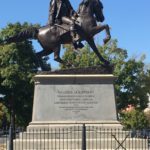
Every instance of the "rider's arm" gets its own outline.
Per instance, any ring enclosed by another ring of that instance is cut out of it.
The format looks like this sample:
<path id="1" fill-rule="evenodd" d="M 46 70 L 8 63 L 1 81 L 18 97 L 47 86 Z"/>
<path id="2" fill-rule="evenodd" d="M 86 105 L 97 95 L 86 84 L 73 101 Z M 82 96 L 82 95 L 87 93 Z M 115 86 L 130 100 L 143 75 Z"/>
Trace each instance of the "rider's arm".
<path id="1" fill-rule="evenodd" d="M 53 25 L 55 23 L 56 9 L 56 0 L 51 0 L 49 7 L 49 11 L 48 24 Z"/>
<path id="2" fill-rule="evenodd" d="M 77 12 L 78 16 L 79 16 L 81 7 L 81 4 L 80 4 L 78 9 Z"/>
<path id="3" fill-rule="evenodd" d="M 70 17 L 76 14 L 77 14 L 75 10 L 73 8 L 69 0 L 66 0 L 66 2 L 69 8 L 70 12 Z"/>

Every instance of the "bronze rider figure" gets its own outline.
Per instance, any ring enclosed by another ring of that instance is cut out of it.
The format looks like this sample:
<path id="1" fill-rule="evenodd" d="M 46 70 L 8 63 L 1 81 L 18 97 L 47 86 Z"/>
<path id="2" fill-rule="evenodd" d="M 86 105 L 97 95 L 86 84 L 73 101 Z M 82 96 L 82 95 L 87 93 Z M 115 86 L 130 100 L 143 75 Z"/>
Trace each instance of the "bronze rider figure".
<path id="1" fill-rule="evenodd" d="M 77 42 L 75 38 L 75 21 L 76 20 L 72 19 L 72 15 L 75 19 L 78 15 L 75 11 L 71 5 L 70 1 L 68 0 L 52 0 L 50 1 L 49 14 L 48 23 L 51 27 L 52 26 L 55 24 L 61 25 L 62 23 L 67 24 L 69 24 L 71 26 L 70 29 L 72 39 L 72 43 L 75 49 L 79 48 L 83 48 L 84 45 L 80 42 L 77 44 Z"/>

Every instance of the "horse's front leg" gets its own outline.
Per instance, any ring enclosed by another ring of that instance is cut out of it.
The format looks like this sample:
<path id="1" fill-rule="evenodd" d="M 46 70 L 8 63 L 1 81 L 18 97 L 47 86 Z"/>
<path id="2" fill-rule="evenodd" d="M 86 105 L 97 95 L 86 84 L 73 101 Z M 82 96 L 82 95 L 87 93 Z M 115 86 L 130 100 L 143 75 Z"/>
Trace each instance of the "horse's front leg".
<path id="1" fill-rule="evenodd" d="M 98 57 L 100 61 L 104 63 L 105 66 L 109 66 L 110 62 L 108 61 L 104 58 L 103 57 L 99 52 L 95 44 L 94 40 L 90 38 L 91 39 L 87 39 L 87 41 L 90 46 Z"/>
<path id="2" fill-rule="evenodd" d="M 106 33 L 106 37 L 103 41 L 105 45 L 111 38 L 110 29 L 110 28 L 108 24 L 104 24 L 106 25 L 98 26 L 94 27 L 92 30 L 92 34 L 94 35 L 98 33 L 103 31 L 104 29 Z"/>

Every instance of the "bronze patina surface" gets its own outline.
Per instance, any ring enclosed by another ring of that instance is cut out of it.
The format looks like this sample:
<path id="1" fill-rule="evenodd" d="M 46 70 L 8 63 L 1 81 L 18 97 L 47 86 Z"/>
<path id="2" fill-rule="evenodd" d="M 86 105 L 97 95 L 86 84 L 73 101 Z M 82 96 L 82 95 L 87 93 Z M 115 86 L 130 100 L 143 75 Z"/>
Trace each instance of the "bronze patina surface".
<path id="1" fill-rule="evenodd" d="M 44 66 L 41 61 L 40 61 L 43 56 L 46 56 L 52 53 L 54 53 L 54 60 L 67 66 L 71 66 L 73 65 L 68 62 L 66 62 L 60 58 L 60 52 L 62 43 L 63 44 L 73 44 L 75 48 L 82 48 L 83 46 L 84 45 L 80 42 L 82 41 L 86 41 L 106 68 L 110 65 L 110 62 L 104 58 L 103 57 L 98 50 L 94 41 L 93 37 L 98 33 L 103 31 L 104 29 L 106 32 L 106 37 L 104 40 L 104 44 L 105 44 L 109 41 L 111 37 L 109 29 L 109 27 L 107 24 L 103 25 L 98 25 L 97 22 L 103 22 L 105 19 L 103 13 L 103 6 L 100 0 L 84 0 L 80 3 L 79 8 L 77 12 L 75 12 L 70 3 L 68 0 L 52 0 L 50 3 L 49 20 L 49 24 L 40 28 L 31 28 L 27 29 L 12 37 L 10 37 L 4 40 L 5 43 L 18 42 L 22 41 L 26 39 L 37 39 L 43 49 L 43 50 L 37 53 L 37 60 L 39 65 L 41 66 L 42 70 L 45 70 Z"/>

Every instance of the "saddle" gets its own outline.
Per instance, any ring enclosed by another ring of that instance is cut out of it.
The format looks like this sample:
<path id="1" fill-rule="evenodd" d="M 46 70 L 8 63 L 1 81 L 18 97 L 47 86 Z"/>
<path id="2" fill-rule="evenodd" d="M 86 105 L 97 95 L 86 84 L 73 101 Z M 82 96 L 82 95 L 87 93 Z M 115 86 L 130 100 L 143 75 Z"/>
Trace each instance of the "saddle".
<path id="1" fill-rule="evenodd" d="M 68 24 L 63 24 L 65 23 L 61 24 L 55 24 L 54 26 L 50 27 L 50 29 L 51 33 L 56 34 L 57 33 L 58 34 L 59 32 L 59 36 L 61 36 L 68 33 L 69 31 L 70 33 L 70 25 Z M 76 31 L 75 34 L 76 41 L 80 39 L 80 37 L 77 33 Z"/>

